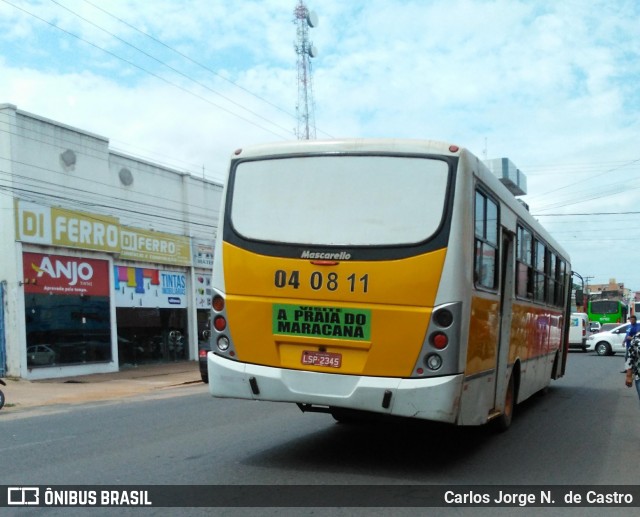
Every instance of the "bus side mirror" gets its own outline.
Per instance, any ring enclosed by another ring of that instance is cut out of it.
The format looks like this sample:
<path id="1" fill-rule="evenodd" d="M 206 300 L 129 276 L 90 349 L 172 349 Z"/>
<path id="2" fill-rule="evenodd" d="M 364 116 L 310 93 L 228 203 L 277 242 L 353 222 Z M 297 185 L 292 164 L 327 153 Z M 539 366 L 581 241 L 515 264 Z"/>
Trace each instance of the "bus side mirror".
<path id="1" fill-rule="evenodd" d="M 583 305 L 584 294 L 583 290 L 576 290 L 575 294 L 576 306 L 578 307 L 582 307 Z"/>

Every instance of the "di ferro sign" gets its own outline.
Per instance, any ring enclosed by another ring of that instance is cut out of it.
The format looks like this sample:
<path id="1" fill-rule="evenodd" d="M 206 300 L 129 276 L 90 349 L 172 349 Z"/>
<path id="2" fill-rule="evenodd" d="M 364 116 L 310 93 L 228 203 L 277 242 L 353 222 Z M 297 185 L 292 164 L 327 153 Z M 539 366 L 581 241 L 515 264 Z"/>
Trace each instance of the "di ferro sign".
<path id="1" fill-rule="evenodd" d="M 15 215 L 17 240 L 30 243 L 100 251 L 119 254 L 122 259 L 187 266 L 191 265 L 191 254 L 190 239 L 187 237 L 122 226 L 117 218 L 40 205 L 15 199 Z"/>

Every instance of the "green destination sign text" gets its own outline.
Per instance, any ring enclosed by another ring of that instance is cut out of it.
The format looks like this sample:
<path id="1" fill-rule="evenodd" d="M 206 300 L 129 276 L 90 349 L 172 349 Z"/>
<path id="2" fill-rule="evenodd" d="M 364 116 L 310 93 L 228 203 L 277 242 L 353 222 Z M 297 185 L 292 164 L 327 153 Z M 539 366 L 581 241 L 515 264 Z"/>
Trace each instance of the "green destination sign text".
<path id="1" fill-rule="evenodd" d="M 367 309 L 356 309 L 293 305 L 285 304 L 273 304 L 273 334 L 356 340 L 370 341 L 371 310 Z"/>

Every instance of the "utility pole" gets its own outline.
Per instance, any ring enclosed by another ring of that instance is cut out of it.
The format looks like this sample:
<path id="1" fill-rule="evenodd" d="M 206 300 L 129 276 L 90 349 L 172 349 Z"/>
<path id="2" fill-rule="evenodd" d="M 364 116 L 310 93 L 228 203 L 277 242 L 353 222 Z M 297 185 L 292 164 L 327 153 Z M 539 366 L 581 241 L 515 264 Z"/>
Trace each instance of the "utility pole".
<path id="1" fill-rule="evenodd" d="M 594 276 L 586 276 L 584 277 L 585 285 L 585 292 L 588 296 L 589 290 L 589 280 L 594 278 Z"/>

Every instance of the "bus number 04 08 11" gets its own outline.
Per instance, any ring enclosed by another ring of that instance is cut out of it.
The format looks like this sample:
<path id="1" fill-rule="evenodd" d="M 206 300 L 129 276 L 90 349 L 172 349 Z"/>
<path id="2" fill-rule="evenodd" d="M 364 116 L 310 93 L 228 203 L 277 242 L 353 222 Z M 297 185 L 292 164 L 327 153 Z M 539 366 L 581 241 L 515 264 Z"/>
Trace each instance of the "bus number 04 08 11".
<path id="1" fill-rule="evenodd" d="M 315 270 L 308 279 L 308 283 L 311 289 L 318 291 L 324 289 L 331 291 L 337 291 L 342 283 L 346 281 L 346 284 L 350 292 L 355 292 L 359 290 L 364 293 L 368 293 L 368 274 L 365 274 L 358 278 L 354 273 L 341 280 L 336 272 L 325 274 Z M 301 277 L 300 272 L 296 270 L 288 272 L 284 270 L 275 270 L 274 287 L 281 288 L 291 287 L 295 289 L 299 288 L 301 284 Z"/>

